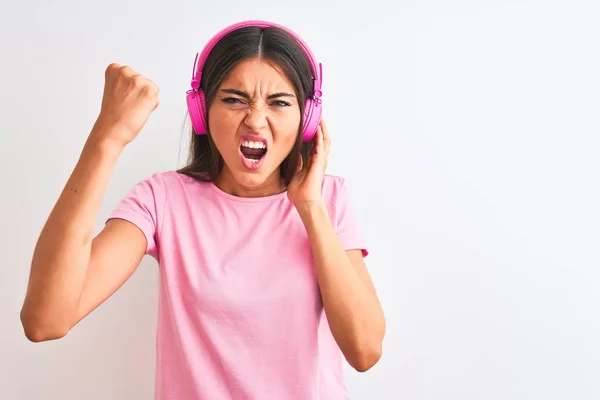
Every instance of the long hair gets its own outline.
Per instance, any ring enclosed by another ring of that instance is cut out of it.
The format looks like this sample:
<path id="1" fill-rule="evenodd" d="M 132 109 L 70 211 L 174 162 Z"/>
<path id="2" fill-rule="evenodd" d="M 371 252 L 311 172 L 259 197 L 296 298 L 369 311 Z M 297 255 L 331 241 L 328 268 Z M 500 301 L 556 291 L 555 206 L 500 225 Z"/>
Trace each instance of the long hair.
<path id="1" fill-rule="evenodd" d="M 251 26 L 241 28 L 227 34 L 216 44 L 207 58 L 199 87 L 204 91 L 207 111 L 213 102 L 219 87 L 228 74 L 242 61 L 257 57 L 274 63 L 281 68 L 293 85 L 296 97 L 299 101 L 300 113 L 301 117 L 295 144 L 291 151 L 280 165 L 280 173 L 287 187 L 292 178 L 300 155 L 305 164 L 312 150 L 312 142 L 306 144 L 302 140 L 302 129 L 304 117 L 304 107 L 306 98 L 313 95 L 312 70 L 308 59 L 303 49 L 293 36 L 280 28 Z M 216 181 L 224 165 L 224 161 L 213 141 L 210 130 L 204 135 L 197 135 L 191 127 L 191 139 L 187 164 L 177 171 L 198 180 L 209 182 Z"/>

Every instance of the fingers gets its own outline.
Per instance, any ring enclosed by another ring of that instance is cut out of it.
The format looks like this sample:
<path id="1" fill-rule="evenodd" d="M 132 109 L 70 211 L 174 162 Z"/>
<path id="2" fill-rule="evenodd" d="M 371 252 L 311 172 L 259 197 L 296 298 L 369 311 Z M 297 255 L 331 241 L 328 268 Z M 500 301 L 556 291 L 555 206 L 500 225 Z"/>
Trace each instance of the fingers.
<path id="1" fill-rule="evenodd" d="M 331 141 L 327 127 L 324 119 L 321 119 L 320 126 L 321 138 L 322 148 L 323 166 L 324 171 L 327 169 L 328 161 L 330 151 Z"/>
<path id="2" fill-rule="evenodd" d="M 321 127 L 321 125 L 317 126 L 317 131 L 315 136 L 315 140 L 314 144 L 313 149 L 314 154 L 319 154 L 322 152 L 323 140 L 323 135 Z"/>
<path id="3" fill-rule="evenodd" d="M 329 134 L 325 121 L 322 118 L 317 129 L 317 132 L 315 140 L 315 152 L 326 157 L 328 156 L 330 149 L 331 140 Z"/>
<path id="4" fill-rule="evenodd" d="M 105 71 L 105 78 L 107 78 L 114 73 L 115 73 L 115 71 L 120 69 L 121 67 L 121 65 L 117 63 L 112 63 L 108 65 Z"/>
<path id="5" fill-rule="evenodd" d="M 124 127 L 122 141 L 128 144 L 141 130 L 150 114 L 159 106 L 159 89 L 156 84 L 128 66 L 116 63 L 112 63 L 107 66 L 105 73 L 105 84 L 100 115 L 108 124 L 118 124 Z"/>
<path id="6" fill-rule="evenodd" d="M 327 127 L 326 123 L 324 119 L 321 119 L 321 120 L 320 124 L 323 136 L 323 141 L 326 151 L 328 151 L 331 143 L 331 139 Z"/>
<path id="7" fill-rule="evenodd" d="M 296 173 L 298 173 L 301 169 L 302 171 L 303 165 L 303 158 L 301 153 L 298 154 L 298 159 L 296 167 Z"/>

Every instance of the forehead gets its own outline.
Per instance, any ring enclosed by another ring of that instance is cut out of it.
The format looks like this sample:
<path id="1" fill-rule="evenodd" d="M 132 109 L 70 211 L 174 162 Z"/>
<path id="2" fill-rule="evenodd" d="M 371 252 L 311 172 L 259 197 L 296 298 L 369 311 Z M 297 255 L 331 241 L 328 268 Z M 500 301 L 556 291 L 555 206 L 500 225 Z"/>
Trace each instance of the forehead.
<path id="1" fill-rule="evenodd" d="M 242 61 L 234 67 L 222 82 L 222 87 L 228 86 L 242 89 L 249 90 L 261 87 L 276 90 L 282 90 L 293 91 L 293 85 L 282 68 L 274 62 L 264 59 L 254 58 Z"/>

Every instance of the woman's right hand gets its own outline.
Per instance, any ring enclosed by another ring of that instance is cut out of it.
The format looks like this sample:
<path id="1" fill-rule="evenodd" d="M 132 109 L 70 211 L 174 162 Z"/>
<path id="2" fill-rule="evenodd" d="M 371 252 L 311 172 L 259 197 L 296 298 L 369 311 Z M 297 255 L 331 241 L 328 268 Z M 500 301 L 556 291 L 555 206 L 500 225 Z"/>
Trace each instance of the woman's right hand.
<path id="1" fill-rule="evenodd" d="M 97 139 L 102 140 L 107 139 L 122 146 L 129 144 L 140 132 L 151 114 L 159 105 L 158 93 L 159 89 L 153 82 L 136 72 L 127 66 L 111 63 L 105 71 L 105 83 L 101 109 L 92 134 Z"/>

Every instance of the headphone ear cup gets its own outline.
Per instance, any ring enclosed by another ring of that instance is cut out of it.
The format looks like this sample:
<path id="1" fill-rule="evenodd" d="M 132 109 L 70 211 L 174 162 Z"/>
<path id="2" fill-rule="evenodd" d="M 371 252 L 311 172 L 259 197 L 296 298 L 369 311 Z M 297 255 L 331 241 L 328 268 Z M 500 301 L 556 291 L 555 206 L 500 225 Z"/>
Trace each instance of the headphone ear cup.
<path id="1" fill-rule="evenodd" d="M 303 138 L 303 142 L 310 142 L 314 137 L 317 131 L 320 122 L 322 111 L 322 107 L 320 102 L 316 102 L 311 99 L 307 99 L 305 103 L 304 116 Z"/>
<path id="2" fill-rule="evenodd" d="M 196 91 L 189 91 L 186 97 L 187 101 L 188 110 L 190 117 L 192 125 L 196 134 L 201 135 L 207 133 L 207 130 L 205 120 L 205 107 L 204 94 L 202 90 Z"/>

